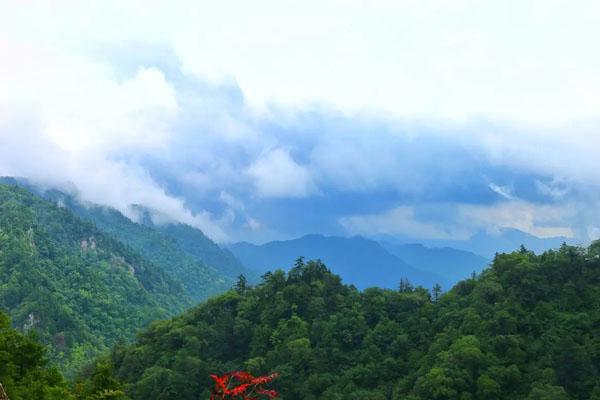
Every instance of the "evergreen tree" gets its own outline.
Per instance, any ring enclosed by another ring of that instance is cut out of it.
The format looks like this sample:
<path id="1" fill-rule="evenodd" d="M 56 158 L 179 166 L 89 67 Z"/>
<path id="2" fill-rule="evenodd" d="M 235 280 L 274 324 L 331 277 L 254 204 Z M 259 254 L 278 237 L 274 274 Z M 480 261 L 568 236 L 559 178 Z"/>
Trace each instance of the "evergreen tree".
<path id="1" fill-rule="evenodd" d="M 434 302 L 438 302 L 439 299 L 442 293 L 442 289 L 439 283 L 436 283 L 432 290 L 432 298 Z"/>
<path id="2" fill-rule="evenodd" d="M 247 280 L 244 274 L 240 274 L 234 287 L 235 291 L 239 293 L 240 294 L 244 294 L 248 288 L 247 284 Z"/>

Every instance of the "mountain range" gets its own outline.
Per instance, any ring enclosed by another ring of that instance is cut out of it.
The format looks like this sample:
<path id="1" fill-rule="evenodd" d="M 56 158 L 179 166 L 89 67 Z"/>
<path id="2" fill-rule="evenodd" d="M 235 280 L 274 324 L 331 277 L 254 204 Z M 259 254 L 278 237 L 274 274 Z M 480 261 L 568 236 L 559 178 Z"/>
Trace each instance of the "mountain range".
<path id="1" fill-rule="evenodd" d="M 293 265 L 294 260 L 301 256 L 311 259 L 321 259 L 336 273 L 342 276 L 346 282 L 353 284 L 360 288 L 365 288 L 370 286 L 395 287 L 401 279 L 408 279 L 411 283 L 430 288 L 437 283 L 447 288 L 474 273 L 479 273 L 491 262 L 496 253 L 509 253 L 523 246 L 537 253 L 558 247 L 563 243 L 573 242 L 565 237 L 539 238 L 517 230 L 505 230 L 494 235 L 483 232 L 478 233 L 468 240 L 407 242 L 390 235 L 378 235 L 372 238 L 358 236 L 352 237 L 327 236 L 316 234 L 306 235 L 296 239 L 273 241 L 258 245 L 245 242 L 235 243 L 227 246 L 243 264 L 254 270 L 262 272 Z"/>
<path id="2" fill-rule="evenodd" d="M 297 258 L 302 257 L 309 259 L 319 259 L 324 262 L 337 274 L 343 276 L 345 281 L 355 285 L 359 289 L 375 286 L 391 288 L 397 287 L 401 279 L 407 279 L 413 284 L 431 288 L 437 283 L 447 287 L 449 282 L 446 278 L 436 272 L 417 269 L 386 250 L 378 242 L 358 236 L 350 238 L 312 234 L 293 240 L 271 242 L 261 245 L 255 245 L 248 243 L 236 243 L 228 247 L 245 265 L 258 271 L 264 272 L 293 265 Z"/>
<path id="3" fill-rule="evenodd" d="M 237 243 L 222 248 L 199 230 L 188 225 L 173 222 L 156 224 L 153 217 L 155 211 L 137 207 L 138 222 L 133 221 L 115 209 L 79 201 L 75 196 L 56 190 L 40 190 L 25 182 L 2 178 L 0 204 L 0 237 L 4 249 L 0 253 L 0 308 L 7 311 L 17 328 L 37 331 L 42 341 L 51 346 L 50 357 L 68 372 L 73 371 L 87 359 L 119 340 L 127 340 L 152 320 L 171 316 L 196 303 L 228 290 L 235 285 L 239 275 L 245 275 L 250 284 L 259 282 L 259 275 L 280 268 L 289 269 L 299 257 L 320 259 L 347 282 L 362 290 L 374 286 L 396 289 L 402 279 L 429 289 L 438 283 L 446 290 L 460 280 L 481 271 L 492 259 L 471 252 L 449 247 L 431 247 L 420 244 L 403 243 L 394 238 L 380 237 L 378 241 L 358 236 L 350 238 L 318 235 L 307 235 L 297 239 L 271 242 L 261 245 Z M 522 239 L 531 244 L 531 238 L 510 231 L 505 246 Z M 548 245 L 549 241 L 540 239 L 532 244 L 539 247 Z M 475 238 L 472 243 L 485 243 L 486 238 Z"/>
<path id="4" fill-rule="evenodd" d="M 395 238 L 342 237 L 315 235 L 258 245 L 239 243 L 222 248 L 197 229 L 180 223 L 154 223 L 154 211 L 137 207 L 137 223 L 114 209 L 79 201 L 75 196 L 54 190 L 41 191 L 5 180 L 0 187 L 0 379 L 13 399 L 192 399 L 208 392 L 208 374 L 243 368 L 260 375 L 275 370 L 283 375 L 277 387 L 289 398 L 337 399 L 340 392 L 356 398 L 389 398 L 395 394 L 415 399 L 446 398 L 448 393 L 469 393 L 471 398 L 537 398 L 548 393 L 560 400 L 599 398 L 597 314 L 599 242 L 587 248 L 564 246 L 538 255 L 524 247 L 513 253 L 487 257 L 454 248 L 401 242 Z M 57 370 L 46 367 L 46 348 L 49 361 L 70 379 L 77 379 L 73 394 Z M 507 242 L 529 238 L 514 232 L 506 232 Z M 7 315 L 20 333 L 10 328 Z M 543 246 L 550 241 L 539 240 L 533 244 Z M 251 277 L 249 281 L 237 278 L 241 274 Z"/>
<path id="5" fill-rule="evenodd" d="M 397 242 L 390 242 L 383 240 L 379 242 L 387 251 L 415 267 L 421 270 L 441 275 L 452 284 L 469 277 L 473 273 L 479 273 L 483 268 L 489 264 L 491 260 L 471 252 L 448 247 L 429 247 L 416 243 L 410 243 L 406 244 Z"/>

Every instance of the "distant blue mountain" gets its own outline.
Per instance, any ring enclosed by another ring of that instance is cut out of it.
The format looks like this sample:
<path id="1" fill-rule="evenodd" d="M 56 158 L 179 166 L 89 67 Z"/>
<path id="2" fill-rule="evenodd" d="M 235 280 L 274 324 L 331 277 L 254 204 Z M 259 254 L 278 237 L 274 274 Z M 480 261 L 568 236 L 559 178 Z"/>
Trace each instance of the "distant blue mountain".
<path id="1" fill-rule="evenodd" d="M 471 252 L 492 260 L 496 253 L 508 253 L 517 250 L 522 244 L 528 249 L 538 254 L 547 250 L 560 247 L 563 243 L 572 244 L 580 244 L 575 240 L 570 238 L 562 237 L 540 238 L 516 229 L 503 229 L 500 232 L 493 234 L 482 231 L 477 233 L 467 240 L 417 240 L 413 238 L 401 237 L 389 235 L 376 235 L 371 238 L 380 242 L 387 242 L 393 244 L 420 243 L 428 247 L 439 248 L 448 247 Z"/>
<path id="2" fill-rule="evenodd" d="M 402 278 L 408 279 L 413 285 L 421 285 L 429 289 L 439 282 L 445 288 L 449 288 L 449 281 L 441 275 L 416 268 L 390 253 L 375 241 L 360 237 L 345 238 L 341 237 L 327 237 L 320 235 L 308 235 L 297 239 L 284 241 L 275 241 L 260 245 L 256 245 L 244 242 L 230 245 L 229 248 L 242 263 L 249 268 L 264 272 L 279 268 L 287 270 L 292 266 L 297 258 L 302 256 L 308 259 L 320 259 L 335 273 L 340 275 L 344 281 L 361 289 L 374 286 L 390 288 L 397 288 L 399 283 Z"/>
<path id="3" fill-rule="evenodd" d="M 384 248 L 394 255 L 416 268 L 443 276 L 448 281 L 453 284 L 470 276 L 473 272 L 478 273 L 488 265 L 491 260 L 471 252 L 448 247 L 434 248 L 427 247 L 421 244 L 407 244 L 382 240 L 379 242 Z"/>

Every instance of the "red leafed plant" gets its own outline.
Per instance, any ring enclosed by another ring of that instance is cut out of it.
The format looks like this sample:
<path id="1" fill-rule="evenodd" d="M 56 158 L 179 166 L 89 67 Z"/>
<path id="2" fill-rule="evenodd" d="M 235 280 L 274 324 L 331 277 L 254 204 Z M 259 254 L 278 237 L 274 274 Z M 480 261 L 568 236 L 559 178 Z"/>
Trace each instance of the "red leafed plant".
<path id="1" fill-rule="evenodd" d="M 211 374 L 210 376 L 215 382 L 215 386 L 211 394 L 210 400 L 232 400 L 236 399 L 247 400 L 257 400 L 262 398 L 275 399 L 279 394 L 274 390 L 265 389 L 264 386 L 278 377 L 279 373 L 273 373 L 269 375 L 256 377 L 245 371 L 234 371 L 220 376 Z"/>

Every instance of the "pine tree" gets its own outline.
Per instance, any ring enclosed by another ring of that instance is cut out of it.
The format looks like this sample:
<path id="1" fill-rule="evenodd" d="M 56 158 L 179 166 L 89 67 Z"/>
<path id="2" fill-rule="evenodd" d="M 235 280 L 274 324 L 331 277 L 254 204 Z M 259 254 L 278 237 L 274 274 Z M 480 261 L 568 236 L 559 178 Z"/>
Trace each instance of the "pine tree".
<path id="1" fill-rule="evenodd" d="M 436 302 L 438 301 L 442 293 L 442 289 L 439 283 L 436 283 L 432 291 L 433 301 Z"/>
<path id="2" fill-rule="evenodd" d="M 401 278 L 399 286 L 399 291 L 404 293 L 408 293 L 413 292 L 413 287 L 409 280 L 405 278 Z"/>
<path id="3" fill-rule="evenodd" d="M 245 278 L 244 274 L 240 274 L 237 279 L 237 281 L 234 287 L 235 290 L 240 294 L 241 294 L 245 293 L 248 288 L 246 276 Z"/>
<path id="4" fill-rule="evenodd" d="M 305 265 L 304 258 L 305 257 L 301 256 L 297 258 L 294 265 L 297 268 L 303 268 Z"/>

